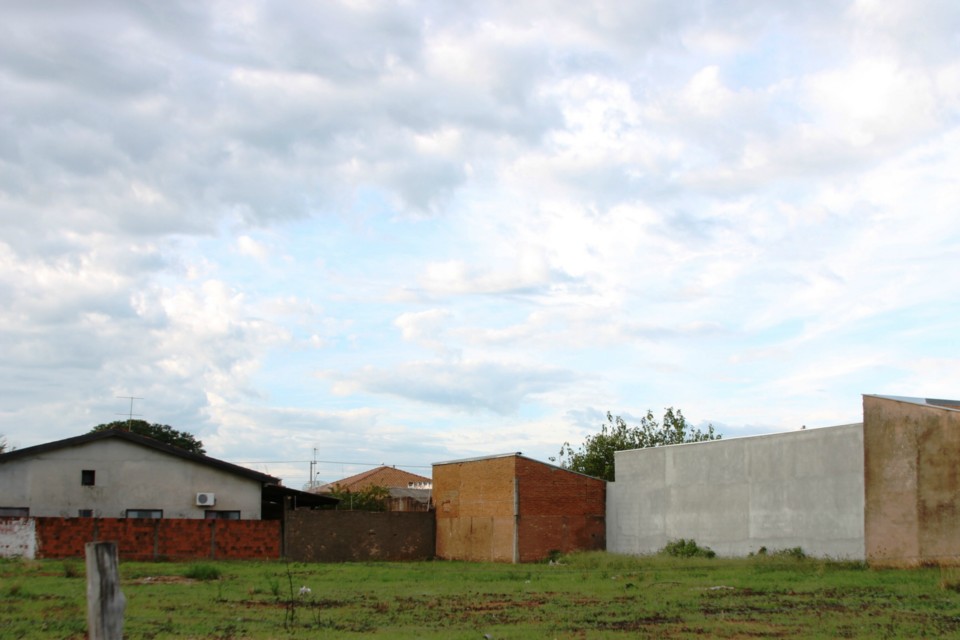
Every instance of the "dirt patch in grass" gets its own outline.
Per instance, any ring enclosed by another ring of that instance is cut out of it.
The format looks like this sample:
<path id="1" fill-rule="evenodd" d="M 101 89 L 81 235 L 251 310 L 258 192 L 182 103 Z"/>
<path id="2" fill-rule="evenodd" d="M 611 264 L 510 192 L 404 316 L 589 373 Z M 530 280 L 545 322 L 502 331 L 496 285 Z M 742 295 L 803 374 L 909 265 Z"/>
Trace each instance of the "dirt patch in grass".
<path id="1" fill-rule="evenodd" d="M 149 576 L 130 581 L 133 584 L 145 585 L 156 584 L 192 584 L 198 581 L 180 576 L 166 575 L 168 576 Z"/>

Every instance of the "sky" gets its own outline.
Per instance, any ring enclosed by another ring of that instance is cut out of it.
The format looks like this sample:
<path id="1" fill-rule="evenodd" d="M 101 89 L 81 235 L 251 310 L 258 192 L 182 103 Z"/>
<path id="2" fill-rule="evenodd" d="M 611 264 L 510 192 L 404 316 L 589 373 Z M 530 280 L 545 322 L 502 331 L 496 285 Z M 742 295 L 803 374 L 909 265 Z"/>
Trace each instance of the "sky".
<path id="1" fill-rule="evenodd" d="M 338 479 L 383 463 L 429 476 L 431 463 L 516 451 L 543 461 L 599 430 L 608 411 L 634 423 L 647 412 L 678 407 L 693 426 L 714 425 L 724 438 L 860 422 L 863 393 L 960 399 L 960 181 L 960 6 L 952 0 L 656 1 L 490 2 L 6 0 L 0 31 L 0 433 L 18 449 L 84 433 L 95 425 L 133 416 L 194 433 L 213 456 L 281 477 L 288 487 Z"/>

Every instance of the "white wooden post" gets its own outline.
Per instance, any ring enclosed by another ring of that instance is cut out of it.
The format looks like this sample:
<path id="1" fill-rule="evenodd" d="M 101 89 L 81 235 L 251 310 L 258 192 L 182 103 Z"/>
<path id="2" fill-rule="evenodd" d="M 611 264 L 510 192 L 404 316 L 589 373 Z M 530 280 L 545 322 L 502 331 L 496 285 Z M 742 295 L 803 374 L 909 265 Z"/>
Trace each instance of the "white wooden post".
<path id="1" fill-rule="evenodd" d="M 123 631 L 125 599 L 120 589 L 117 544 L 113 542 L 89 542 L 85 546 L 87 585 L 88 640 L 121 640 Z"/>

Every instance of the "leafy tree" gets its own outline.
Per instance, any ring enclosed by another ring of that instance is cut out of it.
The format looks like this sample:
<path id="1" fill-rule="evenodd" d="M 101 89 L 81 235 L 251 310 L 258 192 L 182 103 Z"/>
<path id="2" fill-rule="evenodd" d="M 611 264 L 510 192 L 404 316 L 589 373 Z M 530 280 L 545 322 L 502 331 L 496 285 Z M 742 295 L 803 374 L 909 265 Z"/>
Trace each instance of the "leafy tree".
<path id="1" fill-rule="evenodd" d="M 117 421 L 98 425 L 92 428 L 90 433 L 113 429 L 123 430 L 147 437 L 175 446 L 193 453 L 205 454 L 205 450 L 202 442 L 190 433 L 183 431 L 179 431 L 167 425 L 152 423 L 137 419 Z"/>
<path id="2" fill-rule="evenodd" d="M 386 511 L 387 503 L 390 493 L 387 487 L 379 485 L 372 485 L 356 491 L 342 488 L 338 484 L 328 494 L 340 500 L 337 509 L 344 510 L 377 511 Z"/>
<path id="3" fill-rule="evenodd" d="M 7 443 L 5 436 L 1 435 L 0 436 L 0 454 L 2 454 L 6 452 L 8 444 Z"/>
<path id="4" fill-rule="evenodd" d="M 610 481 L 614 481 L 614 452 L 622 450 L 656 447 L 665 445 L 721 439 L 721 435 L 716 433 L 711 423 L 705 431 L 689 426 L 681 410 L 670 407 L 665 410 L 662 422 L 658 422 L 650 410 L 637 426 L 630 426 L 620 417 L 607 413 L 607 423 L 602 425 L 600 433 L 589 436 L 577 451 L 566 441 L 560 451 L 560 465 L 568 469 Z"/>

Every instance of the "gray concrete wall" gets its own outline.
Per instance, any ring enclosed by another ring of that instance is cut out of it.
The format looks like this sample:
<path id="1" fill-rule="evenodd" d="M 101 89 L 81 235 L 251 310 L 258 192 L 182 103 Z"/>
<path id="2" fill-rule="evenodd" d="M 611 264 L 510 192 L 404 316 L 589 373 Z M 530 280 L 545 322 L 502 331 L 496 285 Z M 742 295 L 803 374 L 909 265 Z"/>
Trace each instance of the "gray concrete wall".
<path id="1" fill-rule="evenodd" d="M 124 518 L 127 509 L 163 509 L 163 518 L 204 518 L 205 509 L 194 504 L 197 492 L 213 492 L 217 498 L 213 510 L 240 510 L 241 519 L 261 519 L 261 487 L 259 482 L 125 441 L 113 438 L 93 441 L 83 445 L 49 451 L 38 455 L 10 461 L 0 465 L 0 507 L 30 507 L 29 516 L 77 517 L 80 509 L 92 509 L 95 517 Z M 95 486 L 81 486 L 81 472 L 85 469 L 96 470 Z"/>
<path id="2" fill-rule="evenodd" d="M 615 553 L 653 554 L 671 540 L 689 537 L 725 556 L 743 556 L 765 547 L 770 550 L 800 547 L 809 555 L 856 559 L 864 559 L 864 465 L 862 425 L 857 424 L 785 433 L 617 452 L 615 459 L 616 481 L 607 486 L 607 550 Z"/>

